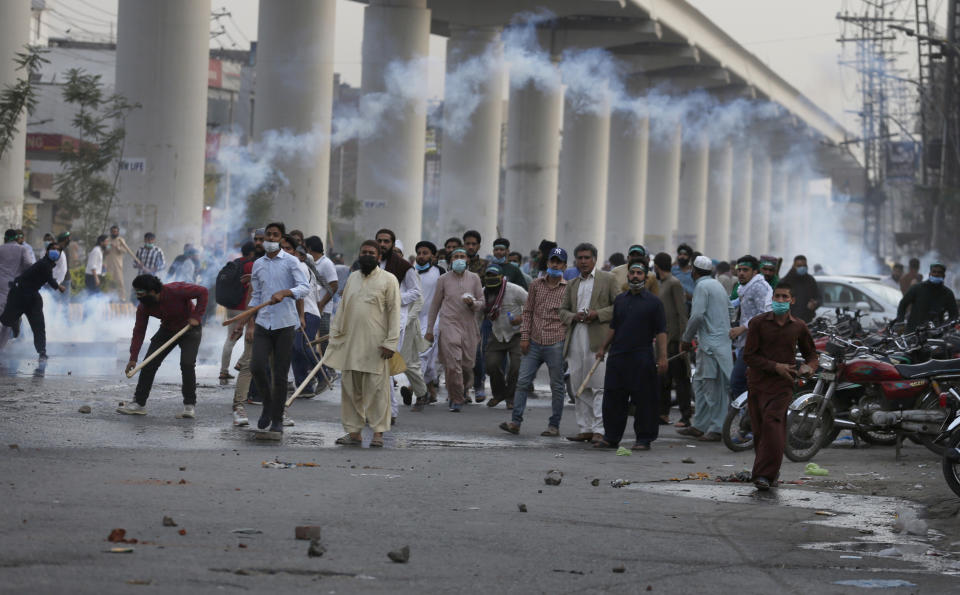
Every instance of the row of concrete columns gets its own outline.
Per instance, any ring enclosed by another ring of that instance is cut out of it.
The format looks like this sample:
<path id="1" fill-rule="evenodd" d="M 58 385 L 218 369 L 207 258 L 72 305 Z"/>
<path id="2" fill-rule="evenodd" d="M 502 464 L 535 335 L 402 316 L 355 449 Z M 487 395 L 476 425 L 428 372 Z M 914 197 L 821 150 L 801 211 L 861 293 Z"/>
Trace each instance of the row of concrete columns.
<path id="1" fill-rule="evenodd" d="M 572 101 L 561 83 L 512 80 L 509 87 L 504 228 L 497 229 L 505 68 L 498 30 L 451 28 L 446 67 L 451 74 L 467 61 L 483 56 L 484 72 L 473 92 L 480 98 L 463 131 L 445 136 L 442 145 L 440 230 L 446 235 L 478 228 L 486 240 L 503 234 L 524 250 L 549 237 L 570 250 L 581 241 L 593 242 L 604 256 L 642 241 L 650 251 L 673 251 L 680 241 L 719 258 L 785 247 L 785 227 L 770 228 L 771 210 L 802 194 L 803 184 L 775 167 L 767 152 L 692 133 L 679 123 L 654 122 L 612 109 L 608 100 Z M 120 4 L 116 91 L 143 105 L 128 118 L 126 156 L 146 160 L 146 172 L 124 174 L 118 211 L 122 222 L 135 232 L 157 229 L 168 245 L 199 241 L 202 207 L 209 0 L 126 0 Z M 260 3 L 254 138 L 261 142 L 276 134 L 299 135 L 293 149 L 278 152 L 275 162 L 286 181 L 275 203 L 272 216 L 309 230 L 326 231 L 332 94 L 335 0 L 292 0 Z M 364 232 L 388 226 L 411 244 L 421 238 L 426 112 L 426 94 L 396 94 L 387 85 L 397 64 L 406 64 L 402 76 L 425 85 L 431 14 L 424 0 L 372 0 L 365 9 L 361 113 L 377 113 L 376 130 L 360 138 L 357 183 Z M 4 2 L 0 48 L 8 56 L 19 42 L 12 33 L 25 32 L 29 2 Z M 1 188 L 3 205 L 18 204 L 19 188 Z M 10 152 L 0 166 L 19 159 Z"/>

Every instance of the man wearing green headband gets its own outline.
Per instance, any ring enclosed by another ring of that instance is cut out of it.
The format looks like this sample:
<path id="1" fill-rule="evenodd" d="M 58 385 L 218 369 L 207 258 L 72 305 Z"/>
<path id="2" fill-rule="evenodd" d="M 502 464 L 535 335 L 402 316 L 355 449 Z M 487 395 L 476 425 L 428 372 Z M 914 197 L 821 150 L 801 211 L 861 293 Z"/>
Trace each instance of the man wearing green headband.
<path id="1" fill-rule="evenodd" d="M 738 297 L 730 303 L 738 310 L 739 323 L 730 330 L 730 337 L 734 342 L 736 360 L 731 377 L 731 399 L 734 399 L 747 390 L 746 365 L 742 357 L 742 352 L 746 339 L 746 334 L 750 321 L 757 316 L 771 310 L 773 290 L 759 272 L 760 262 L 753 255 L 746 255 L 738 259 L 736 269 L 739 285 L 737 289 Z"/>
<path id="2" fill-rule="evenodd" d="M 628 267 L 630 262 L 639 260 L 643 263 L 645 267 L 649 267 L 649 256 L 643 245 L 636 244 L 629 247 L 626 257 L 627 262 L 621 265 L 615 267 L 610 271 L 614 276 L 617 286 L 621 292 L 628 290 Z M 656 275 L 649 275 L 645 283 L 645 288 L 654 295 L 659 295 L 659 283 Z"/>
<path id="3" fill-rule="evenodd" d="M 949 320 L 956 320 L 959 315 L 954 293 L 944 285 L 946 266 L 939 262 L 935 262 L 930 265 L 928 278 L 922 282 L 911 286 L 900 302 L 895 322 L 903 321 L 909 308 L 909 315 L 907 319 L 907 330 L 911 331 L 932 322 L 935 326 L 943 323 L 946 314 Z"/>

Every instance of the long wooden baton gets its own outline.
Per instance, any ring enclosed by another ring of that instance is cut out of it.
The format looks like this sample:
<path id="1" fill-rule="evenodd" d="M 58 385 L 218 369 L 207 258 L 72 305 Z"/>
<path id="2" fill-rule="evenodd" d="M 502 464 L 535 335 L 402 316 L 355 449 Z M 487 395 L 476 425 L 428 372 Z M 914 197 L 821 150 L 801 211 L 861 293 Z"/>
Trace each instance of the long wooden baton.
<path id="1" fill-rule="evenodd" d="M 222 322 L 222 326 L 229 326 L 236 322 L 244 321 L 262 308 L 272 304 L 270 301 L 266 301 L 257 306 L 248 309 L 233 317 L 227 319 Z"/>
<path id="2" fill-rule="evenodd" d="M 668 358 L 667 361 L 669 362 L 679 357 L 688 353 L 692 353 L 689 351 L 683 350 L 676 354 Z"/>
<path id="3" fill-rule="evenodd" d="M 300 385 L 296 389 L 292 395 L 286 400 L 285 406 L 289 407 L 307 386 L 320 370 L 322 372 L 322 363 L 318 362 Z"/>
<path id="4" fill-rule="evenodd" d="M 585 389 L 598 367 L 602 360 L 596 359 L 593 365 L 582 383 L 579 388 L 575 396 L 579 397 Z"/>
<path id="5" fill-rule="evenodd" d="M 300 327 L 300 329 L 308 343 L 307 346 L 317 364 L 320 364 L 320 359 L 312 348 L 312 344 L 309 340 L 309 336 L 303 328 L 304 327 Z M 330 389 L 330 380 L 324 369 L 321 366 L 321 371 L 327 384 L 326 387 Z"/>
<path id="6" fill-rule="evenodd" d="M 328 340 L 329 338 L 329 334 L 318 338 L 312 341 L 310 341 L 310 345 L 313 346 Z"/>
<path id="7" fill-rule="evenodd" d="M 129 254 L 140 268 L 144 268 L 143 264 L 132 251 L 128 246 L 125 241 L 124 242 L 121 237 L 121 241 L 119 243 L 123 249 L 125 251 Z"/>
<path id="8" fill-rule="evenodd" d="M 159 348 L 146 357 L 142 362 L 129 372 L 126 373 L 126 377 L 131 378 L 139 371 L 148 364 L 161 353 L 170 347 L 192 327 L 188 324 L 167 341 Z"/>

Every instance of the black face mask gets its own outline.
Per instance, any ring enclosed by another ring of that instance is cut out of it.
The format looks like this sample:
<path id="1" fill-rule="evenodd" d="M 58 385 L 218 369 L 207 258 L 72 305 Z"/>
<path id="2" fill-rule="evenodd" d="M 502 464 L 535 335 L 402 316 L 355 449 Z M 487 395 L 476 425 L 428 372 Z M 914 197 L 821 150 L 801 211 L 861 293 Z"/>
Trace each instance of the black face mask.
<path id="1" fill-rule="evenodd" d="M 157 296 L 151 295 L 145 295 L 138 298 L 140 302 L 147 306 L 151 306 L 157 304 L 159 300 Z"/>
<path id="2" fill-rule="evenodd" d="M 689 258 L 685 257 L 679 257 L 678 256 L 677 261 L 678 266 L 682 267 L 686 267 L 689 263 Z"/>
<path id="3" fill-rule="evenodd" d="M 376 256 L 368 255 L 360 255 L 358 259 L 358 263 L 361 271 L 366 275 L 370 273 L 373 269 L 377 267 L 379 261 Z"/>

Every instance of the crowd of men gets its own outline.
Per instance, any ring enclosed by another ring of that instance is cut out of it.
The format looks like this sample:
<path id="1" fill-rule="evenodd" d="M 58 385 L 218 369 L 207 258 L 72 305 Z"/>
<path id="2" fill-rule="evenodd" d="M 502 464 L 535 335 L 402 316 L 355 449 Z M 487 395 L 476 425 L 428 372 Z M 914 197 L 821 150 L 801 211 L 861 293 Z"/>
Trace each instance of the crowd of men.
<path id="1" fill-rule="evenodd" d="M 284 415 L 291 389 L 308 399 L 340 380 L 342 445 L 360 445 L 364 425 L 374 432 L 370 447 L 383 447 L 383 434 L 395 426 L 402 405 L 417 413 L 438 400 L 441 376 L 445 384 L 448 410 L 458 414 L 470 402 L 506 407 L 509 416 L 498 428 L 519 435 L 538 371 L 545 363 L 550 381 L 551 412 L 541 436 L 558 438 L 566 399 L 572 399 L 578 432 L 565 438 L 601 449 L 622 448 L 628 417 L 634 415 L 632 451 L 649 451 L 663 425 L 673 424 L 680 435 L 704 442 L 719 442 L 729 400 L 747 391 L 757 457 L 752 476 L 760 490 L 776 485 L 783 450 L 785 414 L 796 378 L 815 369 L 816 353 L 807 326 L 824 302 L 804 255 L 797 255 L 783 279 L 776 257 L 745 255 L 732 263 L 715 260 L 682 243 L 674 253 L 650 254 L 638 243 L 600 263 L 597 247 L 585 241 L 568 250 L 545 239 L 526 262 L 506 238 L 496 238 L 483 259 L 483 237 L 472 229 L 439 245 L 423 239 L 409 255 L 389 228 L 362 243 L 351 268 L 327 258 L 322 240 L 275 222 L 255 231 L 238 258 L 225 263 L 211 284 L 198 282 L 205 265 L 190 244 L 169 266 L 150 232 L 134 255 L 114 226 L 89 251 L 85 273 L 85 291 L 98 292 L 104 271 L 122 281 L 123 255 L 131 255 L 139 275 L 131 282 L 138 305 L 127 372 L 140 371 L 134 400 L 117 409 L 122 414 L 144 415 L 151 386 L 162 360 L 179 346 L 184 408 L 177 417 L 194 418 L 196 401 L 195 365 L 211 289 L 233 322 L 221 352 L 220 383 L 228 385 L 234 344 L 243 338 L 232 405 L 234 426 L 248 426 L 246 405 L 261 405 L 257 428 L 277 435 L 294 422 Z M 11 231 L 0 251 L 0 275 L 12 278 L 0 321 L 16 335 L 23 314 L 33 327 L 37 351 L 44 357 L 41 286 L 66 291 L 58 270 L 69 235 L 49 241 L 43 258 L 34 263 Z M 954 295 L 943 284 L 946 266 L 934 262 L 925 281 L 912 261 L 909 274 L 894 265 L 889 282 L 901 283 L 904 294 L 897 317 L 911 328 L 958 313 Z M 137 365 L 150 316 L 161 319 L 143 364 Z M 670 420 L 674 395 L 680 416 Z M 795 365 L 798 351 L 806 363 Z"/>

